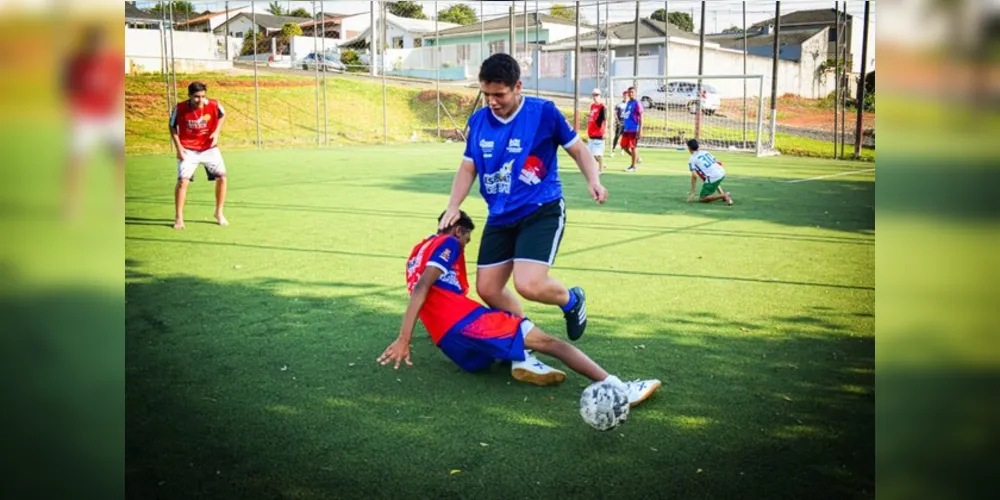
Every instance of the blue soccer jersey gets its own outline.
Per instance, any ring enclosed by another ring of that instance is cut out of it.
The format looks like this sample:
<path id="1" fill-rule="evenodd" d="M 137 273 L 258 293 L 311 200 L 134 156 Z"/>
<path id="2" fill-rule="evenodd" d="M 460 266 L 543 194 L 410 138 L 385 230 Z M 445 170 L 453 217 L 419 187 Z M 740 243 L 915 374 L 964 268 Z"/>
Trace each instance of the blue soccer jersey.
<path id="1" fill-rule="evenodd" d="M 637 132 L 641 123 L 642 114 L 644 110 L 641 104 L 638 100 L 630 100 L 626 105 L 624 115 L 625 113 L 624 130 L 626 132 Z"/>
<path id="2" fill-rule="evenodd" d="M 478 111 L 469 119 L 469 132 L 464 158 L 475 163 L 481 192 L 488 206 L 489 213 L 487 224 L 497 225 L 515 222 L 531 214 L 543 204 L 562 198 L 562 189 L 557 170 L 558 147 L 568 148 L 580 139 L 578 135 L 551 101 L 524 96 L 520 106 L 508 120 L 501 120 L 488 107 Z"/>

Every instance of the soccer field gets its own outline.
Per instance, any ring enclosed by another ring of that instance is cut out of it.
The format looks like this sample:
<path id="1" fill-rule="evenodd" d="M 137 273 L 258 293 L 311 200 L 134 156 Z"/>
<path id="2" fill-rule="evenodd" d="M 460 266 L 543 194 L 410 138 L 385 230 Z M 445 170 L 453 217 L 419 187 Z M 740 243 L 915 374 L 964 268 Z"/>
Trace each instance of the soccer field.
<path id="1" fill-rule="evenodd" d="M 875 485 L 875 177 L 874 164 L 720 153 L 735 206 L 685 204 L 690 184 L 685 152 L 645 150 L 638 174 L 625 174 L 626 159 L 614 158 L 603 180 L 610 193 L 606 206 L 590 202 L 583 178 L 565 153 L 560 160 L 567 205 L 567 226 L 553 276 L 587 290 L 589 328 L 576 345 L 621 379 L 660 378 L 664 386 L 615 431 L 602 433 L 585 426 L 578 413 L 579 394 L 589 381 L 572 372 L 561 387 L 538 387 L 513 381 L 502 364 L 483 374 L 463 374 L 435 348 L 421 326 L 414 335 L 412 367 L 395 370 L 375 364 L 375 359 L 396 336 L 406 303 L 404 260 L 415 243 L 434 231 L 463 151 L 459 144 L 226 152 L 230 186 L 226 212 L 231 227 L 213 225 L 213 191 L 202 170 L 189 189 L 185 231 L 172 230 L 174 156 L 129 156 L 125 224 L 126 326 L 126 496 L 135 498 L 873 498 Z M 526 314 L 547 332 L 566 338 L 559 309 L 525 302 Z M 463 207 L 480 225 L 465 253 L 472 272 L 486 209 L 476 186 Z"/>

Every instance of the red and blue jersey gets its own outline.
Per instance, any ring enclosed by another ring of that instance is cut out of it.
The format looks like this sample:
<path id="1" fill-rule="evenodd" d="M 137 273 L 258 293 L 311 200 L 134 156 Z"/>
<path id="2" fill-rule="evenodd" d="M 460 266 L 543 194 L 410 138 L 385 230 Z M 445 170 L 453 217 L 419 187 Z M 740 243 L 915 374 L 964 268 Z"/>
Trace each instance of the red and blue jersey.
<path id="1" fill-rule="evenodd" d="M 439 268 L 443 274 L 435 281 L 419 314 L 421 320 L 435 344 L 451 329 L 457 325 L 466 323 L 481 313 L 482 306 L 467 297 L 469 287 L 467 278 L 464 251 L 455 236 L 440 234 L 428 237 L 414 247 L 407 261 L 406 273 L 407 289 L 411 293 L 427 267 L 431 266 Z"/>
<path id="2" fill-rule="evenodd" d="M 624 113 L 625 117 L 624 124 L 624 132 L 638 132 L 641 124 L 642 116 L 644 111 L 641 103 L 637 100 L 630 100 L 625 107 Z"/>
<path id="3" fill-rule="evenodd" d="M 488 225 L 500 225 L 515 222 L 531 214 L 543 204 L 563 198 L 562 189 L 557 170 L 558 147 L 568 148 L 579 140 L 579 136 L 551 101 L 523 95 L 519 108 L 507 119 L 498 118 L 489 107 L 479 110 L 469 119 L 469 133 L 463 158 L 474 163 L 477 171 L 481 193 L 489 208 Z"/>

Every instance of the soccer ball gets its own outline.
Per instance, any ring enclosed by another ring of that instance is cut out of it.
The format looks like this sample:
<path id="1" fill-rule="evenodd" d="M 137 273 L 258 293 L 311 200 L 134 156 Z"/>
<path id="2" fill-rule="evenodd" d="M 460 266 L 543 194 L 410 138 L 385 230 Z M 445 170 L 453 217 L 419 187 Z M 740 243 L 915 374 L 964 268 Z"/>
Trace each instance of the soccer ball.
<path id="1" fill-rule="evenodd" d="M 630 406 L 625 388 L 621 382 L 616 383 L 610 380 L 595 382 L 586 388 L 581 395 L 580 404 L 580 413 L 584 421 L 593 428 L 602 431 L 612 430 L 625 422 L 629 414 Z"/>

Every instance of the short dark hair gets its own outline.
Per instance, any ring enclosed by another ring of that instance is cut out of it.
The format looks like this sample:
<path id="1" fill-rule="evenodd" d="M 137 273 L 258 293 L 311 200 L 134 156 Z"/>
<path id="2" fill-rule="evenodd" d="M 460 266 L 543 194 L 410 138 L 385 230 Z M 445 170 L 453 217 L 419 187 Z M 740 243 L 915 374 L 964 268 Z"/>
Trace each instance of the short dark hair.
<path id="1" fill-rule="evenodd" d="M 196 81 L 188 84 L 188 95 L 192 95 L 198 92 L 203 91 L 207 91 L 207 85 L 202 82 Z"/>
<path id="2" fill-rule="evenodd" d="M 692 151 L 698 151 L 700 146 L 698 141 L 695 139 L 691 139 L 687 141 L 687 147 Z"/>
<path id="3" fill-rule="evenodd" d="M 636 87 L 632 86 L 631 86 L 626 90 L 629 91 L 636 90 Z"/>
<path id="4" fill-rule="evenodd" d="M 471 218 L 468 214 L 463 211 L 460 211 L 458 220 L 450 226 L 439 232 L 444 233 L 448 232 L 456 226 L 470 231 L 474 230 L 475 226 Z M 438 223 L 440 223 L 442 219 L 446 212 L 442 212 L 438 218 Z"/>
<path id="5" fill-rule="evenodd" d="M 478 77 L 480 82 L 493 83 L 501 83 L 513 89 L 521 78 L 519 64 L 511 55 L 503 53 L 498 53 L 489 57 L 482 63 Z"/>

